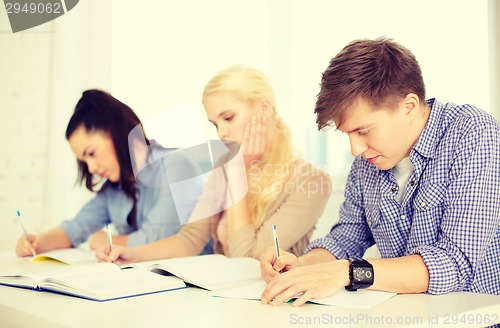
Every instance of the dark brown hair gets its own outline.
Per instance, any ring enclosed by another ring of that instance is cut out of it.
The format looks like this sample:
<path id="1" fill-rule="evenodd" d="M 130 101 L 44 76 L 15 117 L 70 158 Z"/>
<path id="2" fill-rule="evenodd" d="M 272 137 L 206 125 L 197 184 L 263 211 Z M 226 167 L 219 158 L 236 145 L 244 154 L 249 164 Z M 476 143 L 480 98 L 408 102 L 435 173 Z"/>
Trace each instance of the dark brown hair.
<path id="1" fill-rule="evenodd" d="M 133 207 L 128 219 L 130 226 L 136 226 L 136 215 L 137 191 L 136 182 L 132 167 L 128 142 L 128 137 L 131 130 L 142 123 L 132 109 L 112 96 L 108 93 L 100 90 L 92 89 L 83 92 L 82 96 L 78 102 L 68 124 L 66 131 L 66 139 L 69 139 L 75 130 L 82 125 L 85 127 L 86 132 L 98 131 L 107 133 L 111 137 L 120 167 L 120 180 L 114 184 L 108 180 L 98 191 L 102 191 L 109 186 L 122 189 L 125 193 L 133 202 Z M 92 192 L 96 192 L 95 188 L 97 184 L 93 176 L 89 171 L 86 163 L 77 159 L 78 171 L 79 175 L 78 180 L 82 185 L 85 181 L 86 188 Z"/>
<path id="2" fill-rule="evenodd" d="M 425 98 L 425 88 L 420 67 L 414 55 L 407 49 L 391 39 L 379 38 L 375 40 L 362 39 L 353 41 L 346 46 L 331 60 L 329 65 L 322 75 L 321 88 L 316 100 L 315 112 L 317 119 L 318 129 L 333 125 L 339 128 L 344 121 L 347 110 L 359 99 L 366 101 L 374 107 L 386 106 L 392 108 L 409 93 L 415 93 L 423 102 Z"/>

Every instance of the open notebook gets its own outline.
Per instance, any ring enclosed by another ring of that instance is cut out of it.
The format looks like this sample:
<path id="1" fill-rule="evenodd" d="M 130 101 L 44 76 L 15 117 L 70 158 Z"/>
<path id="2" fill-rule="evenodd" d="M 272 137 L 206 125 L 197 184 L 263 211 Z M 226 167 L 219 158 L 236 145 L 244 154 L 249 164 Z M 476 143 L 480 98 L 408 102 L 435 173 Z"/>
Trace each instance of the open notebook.
<path id="1" fill-rule="evenodd" d="M 85 298 L 92 300 L 101 301 L 146 294 L 181 288 L 186 286 L 182 280 L 173 276 L 167 277 L 159 275 L 147 270 L 121 269 L 119 266 L 112 263 L 94 263 L 96 264 L 60 267 L 33 272 L 5 275 L 0 276 L 0 284 L 18 287 L 29 288 L 42 291 L 50 291 Z"/>
<path id="2" fill-rule="evenodd" d="M 260 264 L 258 260 L 249 257 L 235 258 L 229 258 L 220 254 L 213 254 L 198 256 L 177 258 L 136 263 L 131 266 L 146 269 L 162 275 L 174 275 L 180 278 L 187 283 L 212 291 L 247 285 L 261 281 L 260 268 Z"/>
<path id="3" fill-rule="evenodd" d="M 121 266 L 111 263 L 95 263 L 70 266 L 62 266 L 44 267 L 40 271 L 34 262 L 32 266 L 25 267 L 17 272 L 8 272 L 0 269 L 0 283 L 5 285 L 57 292 L 100 301 L 170 290 L 185 287 L 185 282 L 209 290 L 216 290 L 249 284 L 260 280 L 259 262 L 251 258 L 228 258 L 222 255 L 205 255 L 137 263 Z"/>

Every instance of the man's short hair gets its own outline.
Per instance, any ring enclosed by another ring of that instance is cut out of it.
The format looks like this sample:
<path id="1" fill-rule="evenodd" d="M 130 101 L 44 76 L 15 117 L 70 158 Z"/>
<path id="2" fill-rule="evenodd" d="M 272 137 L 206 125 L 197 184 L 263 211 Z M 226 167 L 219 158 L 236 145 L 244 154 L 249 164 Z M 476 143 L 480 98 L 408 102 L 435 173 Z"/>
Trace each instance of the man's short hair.
<path id="1" fill-rule="evenodd" d="M 362 99 L 375 107 L 383 106 L 393 108 L 409 93 L 415 93 L 421 100 L 425 102 L 425 88 L 420 67 L 414 55 L 406 48 L 391 39 L 382 37 L 374 40 L 363 39 L 353 41 L 346 46 L 331 60 L 329 65 L 322 75 L 321 88 L 317 98 L 315 109 L 317 119 L 318 129 L 333 125 L 338 129 L 344 121 L 347 110 L 359 99 Z"/>

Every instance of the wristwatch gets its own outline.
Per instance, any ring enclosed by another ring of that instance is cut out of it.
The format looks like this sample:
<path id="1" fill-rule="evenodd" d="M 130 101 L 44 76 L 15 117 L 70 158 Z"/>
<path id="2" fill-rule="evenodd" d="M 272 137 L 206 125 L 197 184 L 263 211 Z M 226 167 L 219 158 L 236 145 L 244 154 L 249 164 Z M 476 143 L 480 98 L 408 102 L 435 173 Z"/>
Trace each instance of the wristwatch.
<path id="1" fill-rule="evenodd" d="M 373 285 L 374 279 L 374 273 L 373 266 L 367 261 L 363 259 L 357 258 L 349 258 L 349 269 L 350 285 L 344 287 L 350 291 L 355 291 L 358 289 L 368 288 L 369 286 Z"/>

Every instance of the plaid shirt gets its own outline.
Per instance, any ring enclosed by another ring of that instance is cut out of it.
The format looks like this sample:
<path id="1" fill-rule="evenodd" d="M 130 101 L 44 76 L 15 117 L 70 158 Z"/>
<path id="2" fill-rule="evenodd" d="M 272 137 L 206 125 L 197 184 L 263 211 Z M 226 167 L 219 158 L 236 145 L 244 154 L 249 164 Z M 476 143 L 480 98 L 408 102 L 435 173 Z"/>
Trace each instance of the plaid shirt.
<path id="1" fill-rule="evenodd" d="M 367 248 L 376 243 L 383 258 L 391 258 L 420 254 L 428 269 L 430 277 L 428 292 L 434 294 L 461 291 L 495 294 L 500 294 L 500 125 L 492 116 L 471 105 L 442 104 L 434 99 L 426 101 L 432 112 L 426 126 L 410 154 L 410 159 L 415 168 L 409 179 L 402 204 L 398 203 L 396 196 L 399 189 L 392 170 L 379 170 L 360 156 L 355 158 L 346 184 L 345 199 L 340 208 L 340 218 L 326 237 L 313 241 L 305 251 L 315 248 L 325 248 L 340 259 L 362 256 Z"/>

